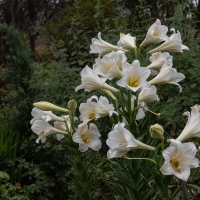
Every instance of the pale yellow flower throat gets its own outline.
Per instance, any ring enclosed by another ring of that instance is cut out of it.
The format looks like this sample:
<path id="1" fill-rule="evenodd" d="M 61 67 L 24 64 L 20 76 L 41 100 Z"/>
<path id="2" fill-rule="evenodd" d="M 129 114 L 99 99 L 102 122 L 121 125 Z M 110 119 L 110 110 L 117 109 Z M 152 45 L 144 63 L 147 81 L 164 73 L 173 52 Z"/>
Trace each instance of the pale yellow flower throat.
<path id="1" fill-rule="evenodd" d="M 175 168 L 175 170 L 179 172 L 180 174 L 182 169 L 182 168 L 179 162 L 180 161 L 174 160 L 170 160 L 171 165 Z"/>
<path id="2" fill-rule="evenodd" d="M 42 136 L 44 133 L 44 131 L 41 131 L 38 135 L 38 136 Z"/>
<path id="3" fill-rule="evenodd" d="M 91 119 L 95 118 L 95 113 L 90 113 L 92 114 L 88 114 L 88 118 Z"/>
<path id="4" fill-rule="evenodd" d="M 138 85 L 138 80 L 129 79 L 128 84 L 129 86 L 133 87 L 137 87 Z"/>

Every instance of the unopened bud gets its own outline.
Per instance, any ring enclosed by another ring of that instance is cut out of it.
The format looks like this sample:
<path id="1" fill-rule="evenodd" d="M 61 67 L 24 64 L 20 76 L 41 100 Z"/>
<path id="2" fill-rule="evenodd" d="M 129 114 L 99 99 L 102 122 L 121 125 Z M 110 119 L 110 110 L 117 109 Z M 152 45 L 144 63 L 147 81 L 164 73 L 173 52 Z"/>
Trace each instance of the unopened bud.
<path id="1" fill-rule="evenodd" d="M 77 104 L 75 100 L 73 99 L 74 100 L 70 100 L 68 103 L 68 108 L 72 114 L 73 113 L 74 113 L 77 107 Z"/>
<path id="2" fill-rule="evenodd" d="M 108 95 L 114 100 L 116 100 L 116 98 L 112 93 L 110 90 L 102 89 L 101 90 Z"/>
<path id="3" fill-rule="evenodd" d="M 164 140 L 164 135 L 163 137 L 164 131 L 164 130 L 162 126 L 158 124 L 155 124 L 151 126 L 150 129 L 150 134 L 152 138 L 157 138 L 161 140 Z"/>
<path id="4" fill-rule="evenodd" d="M 44 111 L 48 111 L 51 110 L 52 111 L 53 110 L 65 112 L 69 112 L 70 111 L 64 108 L 60 107 L 48 102 L 42 102 L 44 101 L 40 102 L 37 102 L 33 104 L 34 106 Z"/>

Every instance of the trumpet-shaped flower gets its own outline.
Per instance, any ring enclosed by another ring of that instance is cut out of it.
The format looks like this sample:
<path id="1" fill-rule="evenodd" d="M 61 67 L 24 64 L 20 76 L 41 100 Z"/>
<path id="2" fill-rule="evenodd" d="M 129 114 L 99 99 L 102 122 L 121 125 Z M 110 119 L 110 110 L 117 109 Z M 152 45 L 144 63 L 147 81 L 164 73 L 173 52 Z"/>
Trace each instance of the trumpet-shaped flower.
<path id="1" fill-rule="evenodd" d="M 81 103 L 79 108 L 80 114 L 81 112 L 80 119 L 80 120 L 84 122 L 85 123 L 94 119 L 100 118 L 101 117 L 99 113 L 97 111 L 97 104 L 96 102 L 92 102 L 92 101 L 91 97 L 90 99 L 88 99 L 86 103 Z"/>
<path id="2" fill-rule="evenodd" d="M 115 46 L 103 40 L 102 41 L 101 34 L 99 31 L 98 35 L 98 39 L 92 38 L 92 44 L 90 45 L 91 51 L 89 53 L 99 54 L 99 56 L 102 56 L 113 51 L 123 50 L 125 51 L 124 49 L 118 46 Z"/>
<path id="3" fill-rule="evenodd" d="M 174 33 L 162 44 L 158 47 L 148 52 L 151 54 L 155 52 L 162 51 L 180 52 L 183 52 L 183 50 L 188 50 L 190 49 L 186 46 L 182 44 L 182 41 L 181 36 L 179 31 L 175 32 L 175 29 L 171 29 Z"/>
<path id="4" fill-rule="evenodd" d="M 83 123 L 78 126 L 78 130 L 73 134 L 72 138 L 74 142 L 79 143 L 79 149 L 81 152 L 85 152 L 86 151 L 90 148 L 94 150 L 94 151 L 98 151 L 101 147 L 101 142 L 99 138 L 101 136 L 95 124 L 91 123 L 90 124 L 88 129 L 88 125 L 85 123 Z"/>
<path id="5" fill-rule="evenodd" d="M 89 99 L 93 100 L 91 99 L 95 99 L 97 103 L 96 109 L 98 114 L 102 117 L 109 116 L 110 118 L 113 114 L 114 113 L 118 115 L 118 114 L 115 110 L 114 112 L 114 108 L 113 104 L 109 104 L 109 102 L 107 98 L 102 96 L 100 96 L 99 100 L 97 96 L 93 96 Z"/>
<path id="6" fill-rule="evenodd" d="M 163 156 L 165 160 L 165 161 L 160 170 L 164 175 L 172 175 L 172 174 L 181 179 L 185 181 L 187 181 L 187 180 L 190 175 L 190 169 L 199 167 L 199 161 L 196 157 L 195 159 L 196 149 L 195 144 L 191 142 L 185 143 L 182 144 L 181 142 L 173 139 L 169 140 L 171 141 L 170 146 L 163 151 Z"/>
<path id="7" fill-rule="evenodd" d="M 188 116 L 188 120 L 186 125 L 182 132 L 176 140 L 182 141 L 186 140 L 190 138 L 196 137 L 200 137 L 200 115 L 199 110 L 197 106 L 193 106 L 192 108 L 191 106 L 191 113 L 189 112 L 185 112 L 184 115 Z"/>
<path id="8" fill-rule="evenodd" d="M 61 117 L 64 118 L 64 122 L 58 121 L 54 121 L 54 128 L 58 129 L 59 130 L 70 132 L 72 131 L 71 123 L 69 115 L 65 115 Z M 64 138 L 64 135 L 62 134 L 57 134 L 56 136 L 59 141 Z M 77 117 L 74 117 L 74 121 L 78 120 L 77 119 Z"/>
<path id="9" fill-rule="evenodd" d="M 132 50 L 130 49 L 136 48 L 136 41 L 135 43 L 136 37 L 133 37 L 129 34 L 126 35 L 122 33 L 120 33 L 120 39 L 117 44 L 121 47 L 127 50 Z"/>
<path id="10" fill-rule="evenodd" d="M 33 118 L 30 122 L 32 125 L 34 121 L 37 120 L 42 120 L 46 122 L 48 121 L 55 120 L 59 121 L 63 121 L 65 120 L 61 117 L 59 117 L 54 114 L 50 111 L 43 111 L 36 107 L 35 106 L 32 110 L 31 114 L 33 117 Z"/>
<path id="11" fill-rule="evenodd" d="M 155 78 L 148 82 L 148 83 L 152 85 L 157 84 L 165 83 L 169 84 L 173 84 L 178 86 L 180 90 L 180 92 L 182 91 L 182 87 L 177 83 L 181 81 L 186 77 L 181 73 L 177 73 L 177 70 L 176 69 L 169 66 L 165 63 L 162 67 L 159 73 Z"/>
<path id="12" fill-rule="evenodd" d="M 151 64 L 146 67 L 152 70 L 157 70 L 155 71 L 159 72 L 162 66 L 166 63 L 170 66 L 172 66 L 172 62 L 173 58 L 168 52 L 160 53 L 162 52 L 156 52 L 155 54 L 154 52 L 150 58 Z"/>
<path id="13" fill-rule="evenodd" d="M 106 143 L 109 147 L 110 148 L 107 153 L 107 157 L 110 159 L 111 158 L 117 158 L 121 157 L 126 154 L 129 150 L 134 149 L 142 149 L 154 151 L 155 149 L 155 148 L 145 144 L 134 138 L 134 137 L 128 130 L 124 128 L 125 124 L 123 123 L 119 123 L 114 126 L 114 130 L 110 132 L 109 131 L 108 138 L 106 141 Z"/>
<path id="14" fill-rule="evenodd" d="M 35 120 L 32 125 L 31 127 L 32 131 L 38 135 L 38 140 L 37 138 L 36 143 L 39 143 L 40 139 L 42 143 L 46 142 L 47 138 L 48 135 L 55 134 L 69 134 L 65 131 L 63 131 L 55 128 L 50 125 L 49 123 L 42 120 Z"/>
<path id="15" fill-rule="evenodd" d="M 158 43 L 162 41 L 164 41 L 168 38 L 166 34 L 167 34 L 168 30 L 168 27 L 164 25 L 161 25 L 161 23 L 159 19 L 157 19 L 155 23 L 150 27 L 147 33 L 146 37 L 142 43 L 141 42 L 140 47 L 145 45 L 149 43 Z"/>
<path id="16" fill-rule="evenodd" d="M 112 87 L 105 83 L 106 79 L 104 78 L 99 78 L 97 74 L 90 68 L 87 65 L 81 72 L 81 76 L 82 84 L 76 87 L 75 90 L 76 91 L 80 90 L 81 89 L 85 89 L 85 91 L 89 92 L 93 90 L 100 89 L 105 89 L 110 90 L 114 92 L 118 92 L 118 90 L 116 88 Z"/>
<path id="17" fill-rule="evenodd" d="M 95 73 L 103 77 L 110 79 L 110 80 L 114 78 L 115 77 L 121 78 L 122 76 L 122 70 L 126 64 L 127 57 L 125 55 L 123 51 L 118 51 L 116 52 L 112 52 L 103 56 L 101 60 L 101 58 L 97 58 L 95 61 L 95 64 L 93 65 L 93 69 Z"/>
<path id="18" fill-rule="evenodd" d="M 148 69 L 144 67 L 140 67 L 140 64 L 138 60 L 134 60 L 132 64 L 133 65 L 128 66 L 125 68 L 124 68 L 122 73 L 123 75 L 122 80 L 121 78 L 118 82 L 117 80 L 117 85 L 122 86 L 120 87 L 125 87 L 126 89 L 131 90 L 135 92 L 139 89 L 145 84 L 147 79 L 150 75 L 151 71 Z"/>
<path id="19" fill-rule="evenodd" d="M 152 86 L 151 86 L 148 88 L 142 89 L 139 94 L 138 99 L 139 102 L 146 102 L 159 101 L 159 98 L 157 94 L 156 95 L 157 89 L 154 85 Z"/>

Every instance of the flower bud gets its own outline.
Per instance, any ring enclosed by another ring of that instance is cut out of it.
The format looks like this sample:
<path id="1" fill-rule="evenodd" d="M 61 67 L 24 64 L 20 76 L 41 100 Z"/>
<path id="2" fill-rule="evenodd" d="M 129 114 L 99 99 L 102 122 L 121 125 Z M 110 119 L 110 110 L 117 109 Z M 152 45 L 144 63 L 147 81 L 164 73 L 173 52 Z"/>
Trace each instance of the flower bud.
<path id="1" fill-rule="evenodd" d="M 74 113 L 77 107 L 77 104 L 75 100 L 73 99 L 74 100 L 70 100 L 68 103 L 68 108 L 71 113 Z"/>
<path id="2" fill-rule="evenodd" d="M 66 112 L 68 112 L 70 111 L 66 109 L 55 105 L 48 102 L 41 101 L 43 102 L 37 102 L 33 104 L 34 106 L 44 111 L 54 110 Z"/>
<path id="3" fill-rule="evenodd" d="M 150 129 L 150 134 L 152 138 L 157 138 L 161 140 L 164 140 L 164 135 L 163 137 L 164 130 L 162 126 L 158 124 L 155 124 L 151 126 Z"/>

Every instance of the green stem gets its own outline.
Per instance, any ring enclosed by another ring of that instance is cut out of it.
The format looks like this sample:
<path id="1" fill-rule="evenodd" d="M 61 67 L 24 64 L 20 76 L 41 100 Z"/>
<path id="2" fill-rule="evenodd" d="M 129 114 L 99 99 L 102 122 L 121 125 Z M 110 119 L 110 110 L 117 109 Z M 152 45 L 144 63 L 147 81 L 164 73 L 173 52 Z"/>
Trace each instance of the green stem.
<path id="1" fill-rule="evenodd" d="M 163 152 L 164 148 L 164 140 L 161 140 L 161 149 Z"/>
<path id="2" fill-rule="evenodd" d="M 137 48 L 138 47 L 134 48 L 135 58 L 136 59 L 138 60 L 138 53 Z"/>
<path id="3" fill-rule="evenodd" d="M 127 109 L 128 113 L 129 113 L 133 112 L 131 110 L 131 97 L 132 93 L 131 90 L 129 90 L 127 91 L 128 101 L 127 99 L 128 103 L 128 108 Z"/>
<path id="4" fill-rule="evenodd" d="M 132 160 L 139 160 L 137 159 L 144 160 L 148 160 L 152 162 L 157 165 L 156 161 L 152 160 L 154 159 L 146 158 L 131 158 L 124 156 L 125 159 Z"/>
<path id="5" fill-rule="evenodd" d="M 157 151 L 153 151 L 155 152 L 155 158 L 158 170 L 160 171 L 159 162 L 157 154 Z"/>
<path id="6" fill-rule="evenodd" d="M 148 54 L 147 52 L 145 62 L 145 66 L 147 66 L 149 56 L 149 52 Z"/>
<path id="7" fill-rule="evenodd" d="M 115 122 L 113 117 L 112 116 L 110 117 L 109 118 L 112 125 L 113 127 L 115 124 Z"/>

